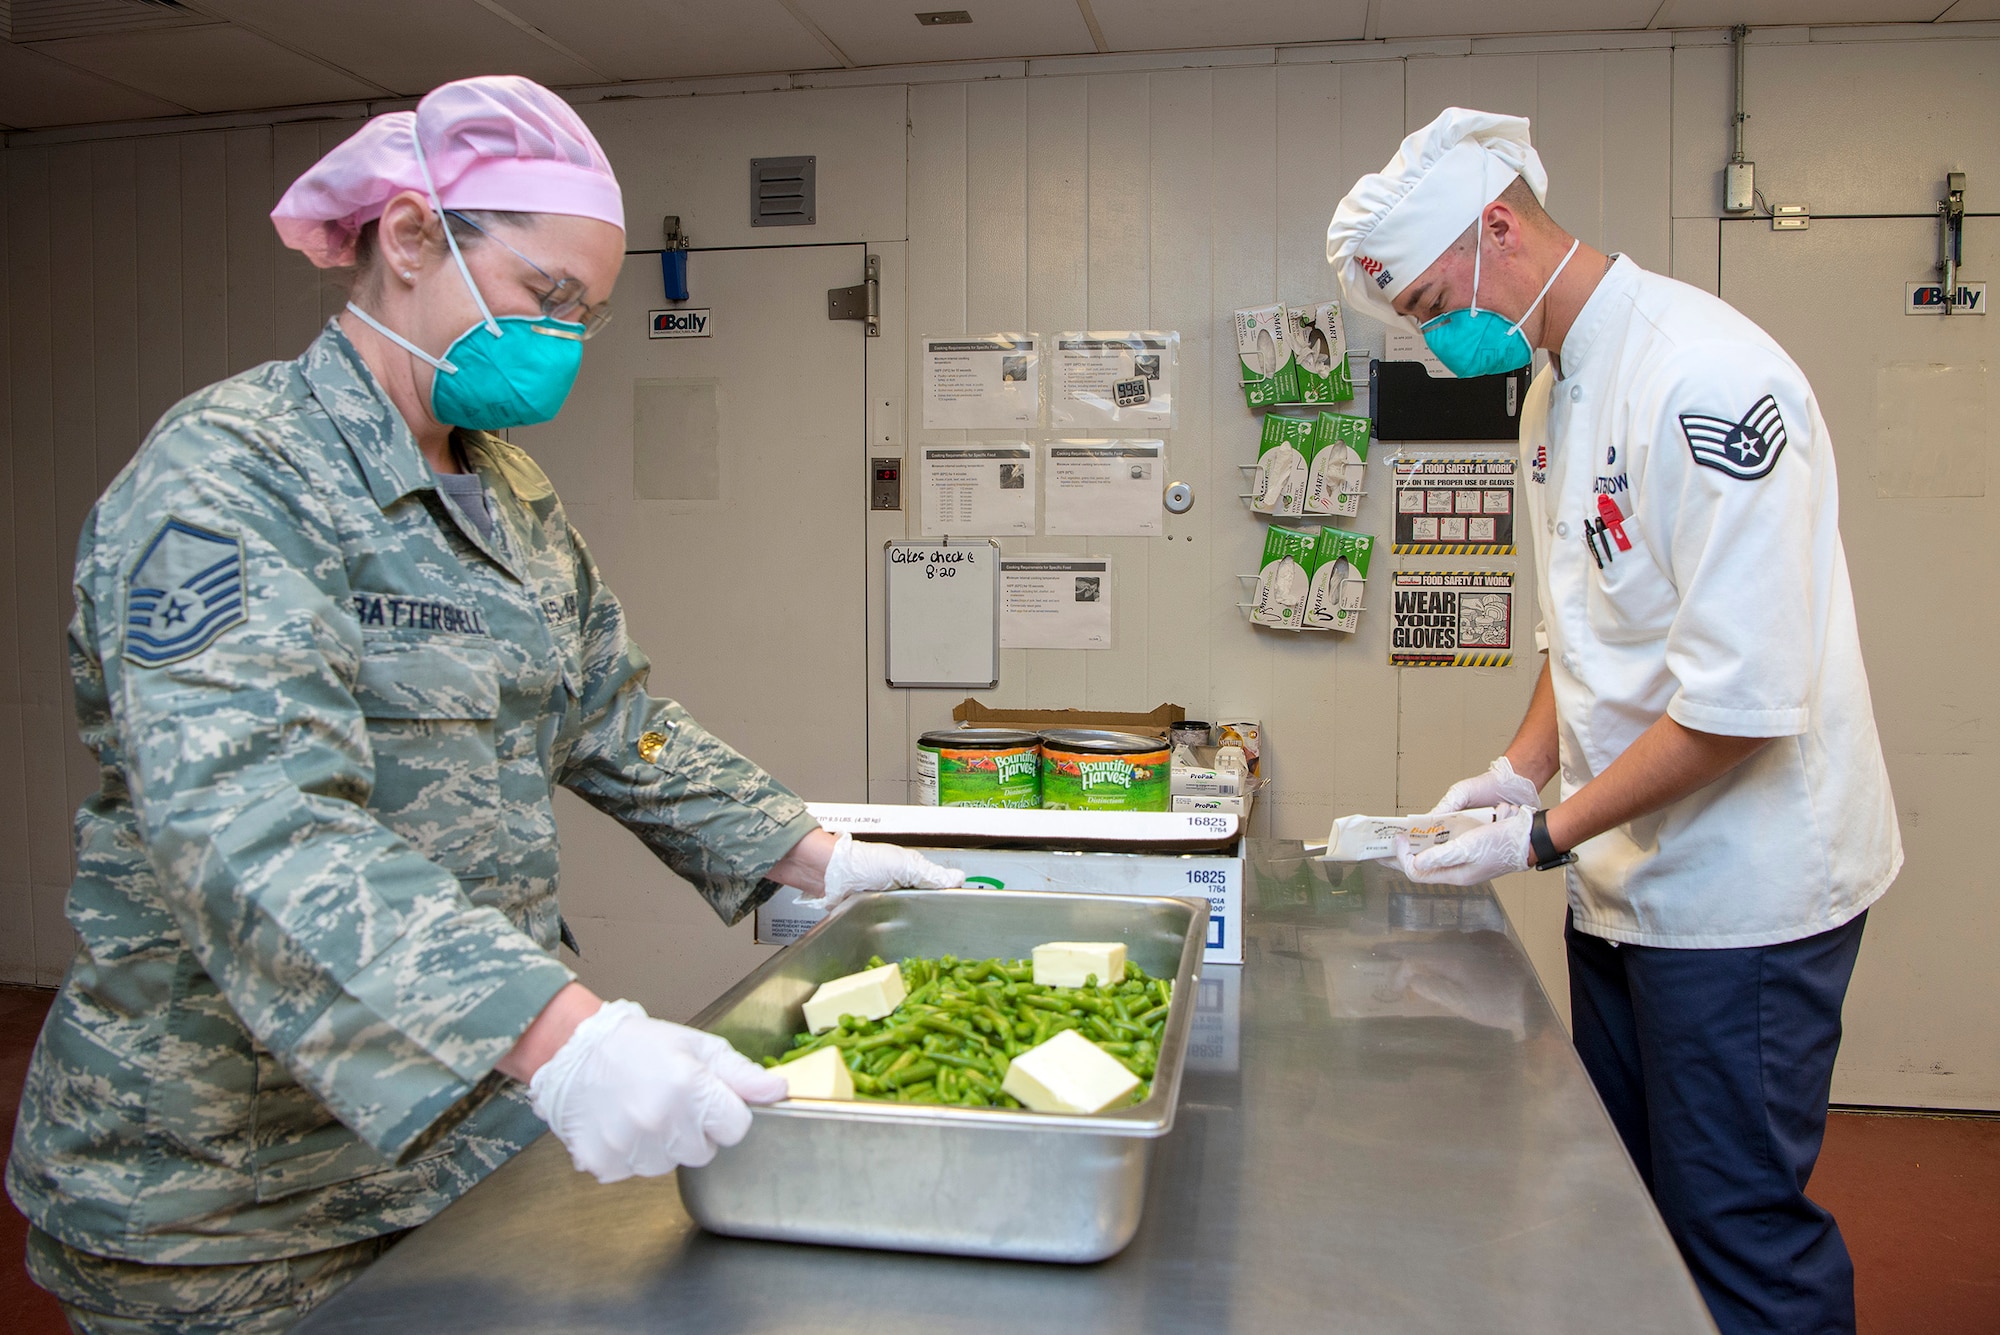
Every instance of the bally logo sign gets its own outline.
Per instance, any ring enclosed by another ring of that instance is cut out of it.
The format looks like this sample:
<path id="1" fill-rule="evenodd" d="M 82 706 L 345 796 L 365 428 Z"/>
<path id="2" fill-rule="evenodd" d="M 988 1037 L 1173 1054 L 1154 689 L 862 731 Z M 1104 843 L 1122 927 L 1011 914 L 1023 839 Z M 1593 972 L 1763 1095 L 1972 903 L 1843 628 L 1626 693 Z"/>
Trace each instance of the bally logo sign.
<path id="1" fill-rule="evenodd" d="M 711 336 L 711 311 L 707 307 L 650 311 L 649 338 L 703 338 Z"/>
<path id="2" fill-rule="evenodd" d="M 1939 283 L 1907 283 L 1905 313 L 1909 315 L 1945 315 L 1945 288 Z M 1986 311 L 1987 284 L 1983 282 L 1958 284 L 1951 314 L 1985 315 Z"/>

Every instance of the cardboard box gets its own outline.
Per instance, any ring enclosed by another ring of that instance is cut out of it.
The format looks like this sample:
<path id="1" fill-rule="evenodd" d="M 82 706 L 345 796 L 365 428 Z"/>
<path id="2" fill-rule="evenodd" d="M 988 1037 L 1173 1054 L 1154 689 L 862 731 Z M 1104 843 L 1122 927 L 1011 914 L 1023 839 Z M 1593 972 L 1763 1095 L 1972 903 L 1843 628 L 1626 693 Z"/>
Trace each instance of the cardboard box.
<path id="1" fill-rule="evenodd" d="M 1235 815 L 1241 818 L 1247 818 L 1252 798 L 1247 795 L 1224 796 L 1177 794 L 1170 797 L 1171 811 L 1178 813 L 1192 813 L 1203 812 Z"/>
<path id="2" fill-rule="evenodd" d="M 1232 815 L 1047 811 L 848 804 L 809 804 L 809 810 L 829 831 L 863 831 L 894 840 L 967 873 L 969 884 L 1002 889 L 1149 895 L 1206 899 L 1211 907 L 1205 962 L 1234 964 L 1242 962 L 1244 852 L 1240 821 Z M 757 909 L 755 933 L 759 943 L 782 944 L 799 938 L 825 915 L 787 887 Z M 1063 843 L 1126 844 L 1120 849 L 1034 846 Z M 966 842 L 1017 846 L 953 847 Z"/>
<path id="3" fill-rule="evenodd" d="M 1106 711 L 1069 710 L 998 709 L 987 706 L 974 698 L 967 698 L 953 710 L 952 717 L 959 723 L 978 728 L 1009 728 L 1037 731 L 1056 728 L 1102 729 L 1164 737 L 1170 725 L 1187 719 L 1185 708 L 1164 703 L 1147 713 Z"/>

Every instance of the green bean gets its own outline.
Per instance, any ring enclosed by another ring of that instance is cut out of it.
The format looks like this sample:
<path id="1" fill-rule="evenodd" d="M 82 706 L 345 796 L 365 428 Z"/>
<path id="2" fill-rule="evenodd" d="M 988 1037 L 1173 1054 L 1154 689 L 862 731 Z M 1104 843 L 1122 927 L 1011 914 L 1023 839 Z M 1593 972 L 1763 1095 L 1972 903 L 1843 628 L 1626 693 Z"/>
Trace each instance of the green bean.
<path id="1" fill-rule="evenodd" d="M 879 1082 L 888 1087 L 902 1087 L 933 1079 L 941 1069 L 936 1062 L 927 1058 L 917 1059 L 913 1049 L 909 1055 L 913 1058 L 909 1064 L 893 1067 Z"/>
<path id="2" fill-rule="evenodd" d="M 959 1037 L 976 1039 L 978 1035 L 973 1029 L 955 1021 L 936 1016 L 925 1015 L 918 1020 L 918 1024 L 937 1033 L 953 1035 Z"/>
<path id="3" fill-rule="evenodd" d="M 1000 1090 L 1014 1059 L 1066 1029 L 1077 1030 L 1104 1048 L 1143 1081 L 1151 1081 L 1171 996 L 1170 983 L 1149 977 L 1134 963 L 1104 981 L 1091 976 L 1080 989 L 1035 984 L 1030 960 L 964 959 L 949 955 L 933 959 L 910 956 L 898 962 L 905 985 L 905 999 L 890 1015 L 873 1021 L 848 1014 L 823 1034 L 798 1034 L 786 1053 L 761 1059 L 767 1068 L 791 1062 L 828 1047 L 837 1049 L 853 1077 L 856 1099 L 948 1104 L 956 1106 L 1018 1108 L 1020 1103 Z M 882 967 L 878 955 L 869 967 Z"/>

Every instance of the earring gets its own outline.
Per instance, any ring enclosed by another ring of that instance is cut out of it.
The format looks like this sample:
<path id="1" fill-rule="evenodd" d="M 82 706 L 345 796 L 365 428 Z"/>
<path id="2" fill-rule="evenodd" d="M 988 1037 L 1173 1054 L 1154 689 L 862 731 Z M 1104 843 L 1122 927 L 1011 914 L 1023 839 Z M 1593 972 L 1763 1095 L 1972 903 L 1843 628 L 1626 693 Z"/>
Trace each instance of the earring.
<path id="1" fill-rule="evenodd" d="M 402 272 L 402 278 L 406 281 L 413 281 L 413 272 L 406 270 Z"/>

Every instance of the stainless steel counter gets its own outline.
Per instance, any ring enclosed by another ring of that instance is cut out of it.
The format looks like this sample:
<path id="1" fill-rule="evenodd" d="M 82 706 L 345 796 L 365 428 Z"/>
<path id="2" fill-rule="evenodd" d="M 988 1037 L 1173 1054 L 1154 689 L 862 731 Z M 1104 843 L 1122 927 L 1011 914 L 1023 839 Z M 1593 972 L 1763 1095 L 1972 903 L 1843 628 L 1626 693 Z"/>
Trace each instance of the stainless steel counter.
<path id="1" fill-rule="evenodd" d="M 1331 869 L 1304 859 L 1297 843 L 1253 843 L 1243 967 L 1209 966 L 1176 1128 L 1159 1146 L 1144 1220 L 1131 1247 L 1105 1263 L 1073 1267 L 740 1241 L 705 1234 L 689 1221 L 672 1178 L 597 1187 L 547 1136 L 413 1236 L 298 1328 L 301 1335 L 347 1332 L 816 1332 L 822 1335 L 1032 1331 L 1149 1332 L 1713 1332 L 1703 1305 L 1491 893 L 1414 887 L 1380 866 Z"/>

